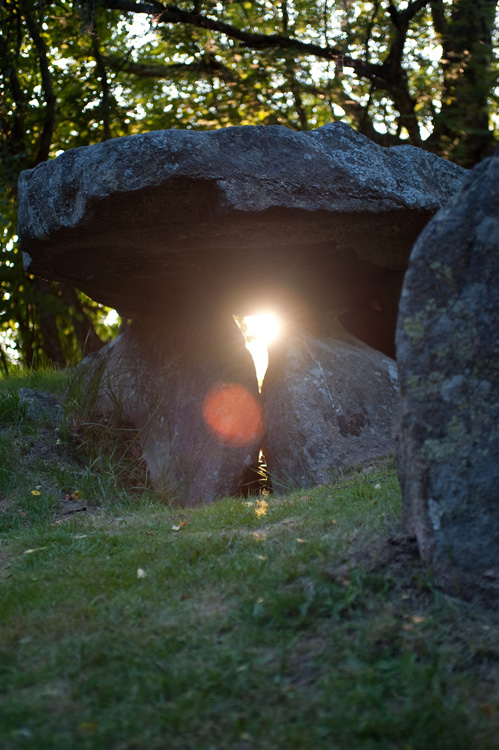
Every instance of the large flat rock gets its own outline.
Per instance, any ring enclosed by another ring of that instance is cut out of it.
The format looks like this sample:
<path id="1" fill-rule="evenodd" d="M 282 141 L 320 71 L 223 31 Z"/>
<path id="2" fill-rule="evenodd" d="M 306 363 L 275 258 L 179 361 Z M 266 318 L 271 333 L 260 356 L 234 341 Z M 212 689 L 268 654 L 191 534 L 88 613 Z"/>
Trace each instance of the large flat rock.
<path id="1" fill-rule="evenodd" d="M 118 309 L 127 318 L 172 308 L 186 295 L 222 301 L 235 313 L 251 312 L 257 302 L 281 287 L 326 308 L 345 310 L 360 293 L 355 279 L 373 280 L 368 294 L 374 294 L 383 271 L 405 269 L 412 244 L 432 215 L 458 190 L 466 171 L 423 150 L 409 146 L 382 148 L 340 122 L 308 132 L 295 132 L 280 126 L 230 128 L 207 132 L 172 130 L 145 133 L 72 150 L 21 174 L 19 181 L 19 236 L 26 269 L 35 275 L 71 283 L 99 301 Z"/>

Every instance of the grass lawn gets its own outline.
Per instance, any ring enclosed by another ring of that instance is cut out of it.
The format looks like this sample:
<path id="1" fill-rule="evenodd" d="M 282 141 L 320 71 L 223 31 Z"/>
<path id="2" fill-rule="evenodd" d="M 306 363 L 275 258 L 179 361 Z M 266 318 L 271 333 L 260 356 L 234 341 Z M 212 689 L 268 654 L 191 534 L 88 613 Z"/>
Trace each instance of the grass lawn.
<path id="1" fill-rule="evenodd" d="M 278 495 L 231 498 L 193 510 L 174 507 L 130 477 L 129 462 L 92 454 L 49 416 L 34 419 L 17 394 L 22 386 L 63 394 L 65 376 L 50 373 L 0 381 L 0 749 L 205 750 L 299 750 L 497 750 L 499 746 L 499 615 L 446 596 L 434 588 L 430 571 L 420 564 L 413 541 L 402 530 L 400 493 L 393 460 L 345 474 L 330 485 Z"/>

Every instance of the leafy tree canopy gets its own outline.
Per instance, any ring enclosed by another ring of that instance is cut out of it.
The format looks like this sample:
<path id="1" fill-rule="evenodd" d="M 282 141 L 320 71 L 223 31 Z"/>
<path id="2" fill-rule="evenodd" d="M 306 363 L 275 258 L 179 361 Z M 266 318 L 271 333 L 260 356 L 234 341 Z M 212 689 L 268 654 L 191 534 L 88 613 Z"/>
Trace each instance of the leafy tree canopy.
<path id="1" fill-rule="evenodd" d="M 108 333 L 105 324 L 106 310 L 71 288 L 24 276 L 16 244 L 16 185 L 18 173 L 69 148 L 152 129 L 179 128 L 205 129 L 244 124 L 279 124 L 301 131 L 341 119 L 383 146 L 410 142 L 469 168 L 493 151 L 497 127 L 497 0 L 416 0 L 408 1 L 362 0 L 180 0 L 176 4 L 147 0 L 0 0 L 0 158 L 0 204 L 2 247 L 0 277 L 4 298 L 0 311 L 0 365 L 7 371 L 9 341 L 23 363 L 38 365 L 50 361 L 63 365 L 98 347 Z"/>

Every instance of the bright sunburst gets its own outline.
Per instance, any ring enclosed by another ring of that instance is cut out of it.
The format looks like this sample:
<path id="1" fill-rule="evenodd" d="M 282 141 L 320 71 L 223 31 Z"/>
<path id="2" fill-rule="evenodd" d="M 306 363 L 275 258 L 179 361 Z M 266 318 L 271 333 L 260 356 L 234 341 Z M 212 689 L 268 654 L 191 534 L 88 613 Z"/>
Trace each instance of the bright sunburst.
<path id="1" fill-rule="evenodd" d="M 246 326 L 246 336 L 249 341 L 256 340 L 263 342 L 266 345 L 270 343 L 277 336 L 279 329 L 279 324 L 275 315 L 272 314 L 249 315 L 244 318 Z"/>
<path id="2" fill-rule="evenodd" d="M 268 356 L 267 347 L 277 336 L 279 332 L 279 322 L 275 315 L 268 313 L 264 314 L 245 316 L 242 320 L 241 327 L 247 341 L 246 345 L 254 360 L 259 386 L 262 382 L 268 365 Z"/>

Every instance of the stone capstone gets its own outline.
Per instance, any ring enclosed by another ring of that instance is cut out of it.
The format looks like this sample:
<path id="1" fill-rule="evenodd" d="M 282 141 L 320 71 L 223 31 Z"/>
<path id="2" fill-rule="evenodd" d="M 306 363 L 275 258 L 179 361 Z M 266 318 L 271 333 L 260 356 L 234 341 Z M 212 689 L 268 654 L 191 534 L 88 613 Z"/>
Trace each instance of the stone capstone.
<path id="1" fill-rule="evenodd" d="M 398 381 L 395 361 L 359 341 L 345 331 L 337 321 L 322 318 L 319 331 L 298 330 L 270 351 L 269 366 L 263 385 L 262 394 L 266 428 L 265 453 L 269 474 L 276 489 L 294 485 L 305 487 L 331 482 L 342 468 L 374 459 L 392 452 L 395 447 L 396 418 L 398 395 Z"/>
<path id="2" fill-rule="evenodd" d="M 398 459 L 406 525 L 416 535 L 421 555 L 434 569 L 437 582 L 447 590 L 470 599 L 481 599 L 499 609 L 499 208 L 499 158 L 495 156 L 479 164 L 467 178 L 460 191 L 429 223 L 414 246 L 403 288 L 397 332 L 397 354 L 401 391 Z"/>
<path id="3" fill-rule="evenodd" d="M 459 188 L 466 171 L 430 153 L 410 146 L 382 148 L 342 123 L 333 123 L 309 132 L 296 132 L 280 126 L 227 128 L 208 132 L 175 130 L 148 132 L 67 151 L 56 158 L 21 173 L 19 181 L 19 235 L 26 271 L 48 279 L 68 282 L 127 317 L 173 310 L 185 296 L 223 301 L 232 314 L 251 314 L 260 303 L 269 303 L 280 289 L 297 295 L 306 302 L 339 313 L 374 299 L 390 274 L 405 269 L 414 240 L 431 217 Z M 379 299 L 368 314 L 375 315 Z"/>
<path id="4" fill-rule="evenodd" d="M 89 356 L 82 363 L 87 390 L 97 392 L 94 408 L 97 414 L 110 418 L 117 426 L 124 425 L 137 431 L 143 458 L 153 484 L 169 498 L 183 505 L 199 505 L 220 497 L 239 493 L 244 485 L 255 477 L 252 471 L 257 465 L 263 430 L 258 388 L 253 361 L 245 346 L 243 337 L 234 321 L 195 314 L 182 317 L 178 323 L 165 330 L 163 321 L 151 318 L 133 322 L 126 331 L 97 353 Z"/>

